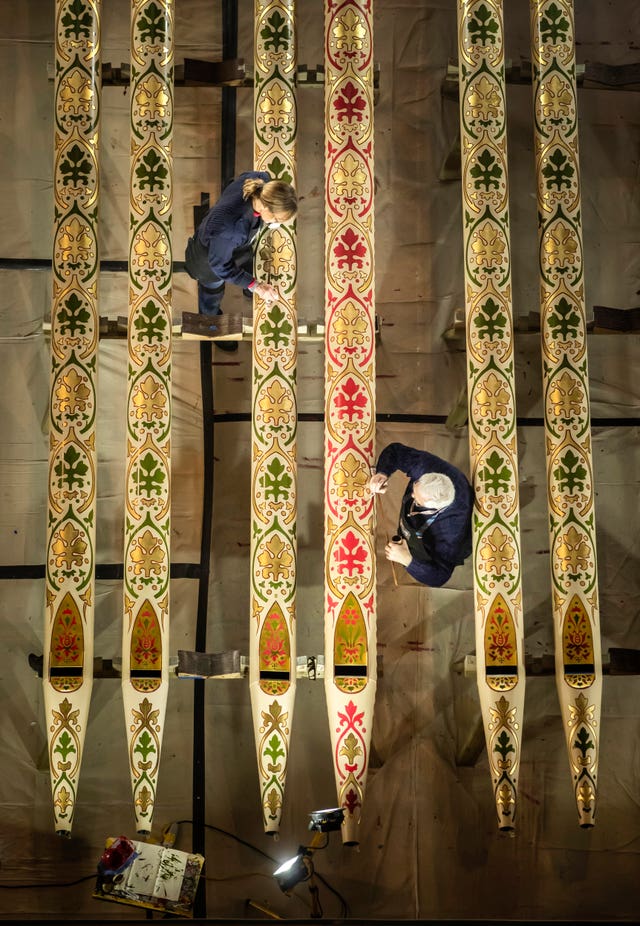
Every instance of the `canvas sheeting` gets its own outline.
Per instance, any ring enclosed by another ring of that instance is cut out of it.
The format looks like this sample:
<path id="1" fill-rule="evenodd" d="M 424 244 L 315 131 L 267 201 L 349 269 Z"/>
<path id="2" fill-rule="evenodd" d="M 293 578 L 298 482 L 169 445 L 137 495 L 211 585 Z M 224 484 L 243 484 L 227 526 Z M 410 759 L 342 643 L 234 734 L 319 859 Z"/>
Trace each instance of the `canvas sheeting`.
<path id="1" fill-rule="evenodd" d="M 553 676 L 530 678 L 527 688 L 517 834 L 507 839 L 497 833 L 485 751 L 469 766 L 458 764 L 478 725 L 476 681 L 456 670 L 474 648 L 472 574 L 468 563 L 439 591 L 420 587 L 404 576 L 396 588 L 387 562 L 379 556 L 378 636 L 381 666 L 359 852 L 343 848 L 336 836 L 316 859 L 318 869 L 347 900 L 351 915 L 370 918 L 637 919 L 640 866 L 640 680 L 636 677 L 605 677 L 600 738 L 600 794 L 596 828 L 579 830 Z M 442 339 L 463 301 L 460 183 L 438 177 L 457 135 L 457 105 L 440 94 L 448 60 L 456 57 L 456 0 L 375 0 L 375 59 L 380 65 L 380 92 L 376 112 L 376 292 L 382 328 L 377 358 L 378 412 L 446 416 L 458 406 L 465 375 L 463 343 Z M 0 916 L 4 918 L 124 918 L 129 910 L 91 900 L 91 881 L 71 887 L 50 886 L 93 873 L 107 835 L 134 834 L 120 684 L 111 678 L 95 680 L 72 840 L 54 836 L 41 683 L 28 664 L 28 653 L 42 653 L 44 581 L 24 579 L 0 582 Z M 50 271 L 3 269 L 0 273 L 0 565 L 42 564 L 45 547 L 49 354 L 41 323 L 50 309 Z M 323 685 L 299 681 L 281 839 L 273 843 L 262 834 L 248 685 L 243 680 L 206 683 L 206 820 L 283 860 L 305 842 L 308 811 L 336 803 Z M 53 61 L 53 2 L 0 0 L 0 258 L 49 258 L 52 238 L 53 88 L 46 66 Z M 640 149 L 638 92 L 591 89 L 579 93 L 587 305 L 637 306 L 640 287 L 638 154 Z M 603 653 L 611 647 L 640 648 L 638 541 L 640 439 L 637 425 L 593 429 Z M 250 424 L 226 421 L 215 426 L 215 498 L 207 650 L 249 649 Z M 175 562 L 198 562 L 200 546 L 202 435 L 197 343 L 177 340 L 174 347 L 172 556 Z M 99 358 L 97 561 L 122 562 L 126 375 L 125 342 L 103 341 Z M 519 428 L 526 652 L 535 658 L 553 652 L 542 428 Z M 219 193 L 220 90 L 185 88 L 176 90 L 174 249 L 179 260 L 201 192 Z M 316 87 L 299 92 L 299 301 L 301 318 L 320 319 L 323 313 L 323 93 Z M 299 428 L 299 525 L 298 652 L 322 653 L 323 512 L 322 423 L 302 422 Z M 530 85 L 508 86 L 514 310 L 518 317 L 537 311 L 536 220 Z M 271 878 L 273 863 L 213 829 L 207 833 L 207 914 L 242 919 L 249 897 L 285 916 L 307 916 L 309 895 L 304 885 L 287 899 Z M 102 259 L 126 259 L 128 199 L 128 90 L 107 86 L 103 92 L 100 225 Z M 171 681 L 155 818 L 156 827 L 191 817 L 193 683 Z M 640 369 L 638 336 L 589 336 L 592 414 L 599 418 L 638 418 Z M 634 0 L 580 0 L 577 12 L 578 60 L 621 65 L 639 60 L 640 8 Z M 176 57 L 220 58 L 221 32 L 218 3 L 176 0 Z M 431 450 L 469 470 L 466 427 L 387 424 L 378 427 L 377 448 L 394 439 Z M 250 344 L 234 355 L 213 352 L 216 411 L 250 412 Z M 518 415 L 542 416 L 539 334 L 517 335 Z M 97 583 L 95 653 L 109 659 L 120 655 L 122 583 Z M 171 587 L 171 651 L 194 648 L 197 584 L 180 578 Z M 323 345 L 300 343 L 299 411 L 322 412 Z M 299 61 L 313 67 L 323 60 L 323 18 L 320 0 L 299 0 Z M 103 3 L 103 61 L 128 61 L 128 3 Z M 529 58 L 529 4 L 509 0 L 506 23 L 509 59 Z M 252 90 L 238 91 L 237 171 L 251 167 Z M 101 315 L 126 313 L 126 273 L 100 275 Z M 195 285 L 183 274 L 175 275 L 174 313 L 194 309 Z M 252 4 L 240 0 L 240 55 L 252 57 Z M 338 898 L 320 885 L 325 915 L 339 915 Z M 182 824 L 176 847 L 190 850 L 190 826 Z M 390 520 L 401 489 L 397 481 L 384 509 Z M 231 292 L 227 310 L 244 308 L 240 294 Z M 39 889 L 1 890 L 15 883 L 40 885 Z"/>

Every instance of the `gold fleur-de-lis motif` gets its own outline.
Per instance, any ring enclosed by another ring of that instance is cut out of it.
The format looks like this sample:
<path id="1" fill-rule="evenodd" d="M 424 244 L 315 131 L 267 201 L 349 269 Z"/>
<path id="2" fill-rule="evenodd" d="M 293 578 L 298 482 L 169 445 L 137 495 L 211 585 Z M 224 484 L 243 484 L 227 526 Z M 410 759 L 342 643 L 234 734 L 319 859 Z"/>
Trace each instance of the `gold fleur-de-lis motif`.
<path id="1" fill-rule="evenodd" d="M 285 273 L 289 272 L 290 267 L 293 256 L 293 250 L 290 245 L 288 236 L 275 228 L 270 237 L 270 241 L 261 251 L 260 255 L 265 263 L 265 269 L 273 275 L 277 277 L 283 272 Z"/>
<path id="2" fill-rule="evenodd" d="M 509 536 L 496 525 L 490 535 L 486 537 L 480 548 L 480 555 L 487 571 L 499 575 L 513 571 L 514 565 L 515 548 L 512 544 Z"/>
<path id="3" fill-rule="evenodd" d="M 333 181 L 335 185 L 337 195 L 351 197 L 362 195 L 364 186 L 367 180 L 367 176 L 360 163 L 350 152 L 342 160 L 338 162 L 333 173 Z"/>
<path id="4" fill-rule="evenodd" d="M 269 578 L 273 581 L 278 581 L 281 579 L 287 579 L 290 575 L 293 558 L 286 548 L 285 545 L 279 536 L 276 533 L 265 545 L 265 551 L 258 556 L 258 561 L 262 569 L 262 577 L 265 579 Z"/>
<path id="5" fill-rule="evenodd" d="M 52 717 L 54 724 L 51 731 L 57 726 L 61 725 L 78 728 L 79 709 L 73 710 L 71 702 L 66 698 L 59 704 L 59 710 L 52 709 Z"/>
<path id="6" fill-rule="evenodd" d="M 71 262 L 86 261 L 93 256 L 92 246 L 94 242 L 89 224 L 82 223 L 75 215 L 70 222 L 64 226 L 60 240 L 61 258 L 62 262 Z"/>
<path id="7" fill-rule="evenodd" d="M 66 787 L 62 786 L 56 793 L 54 805 L 57 806 L 62 814 L 66 814 L 67 811 L 73 803 L 72 796 Z"/>
<path id="8" fill-rule="evenodd" d="M 343 16 L 339 17 L 336 24 L 333 28 L 333 35 L 335 36 L 337 48 L 344 51 L 351 51 L 363 49 L 363 40 L 366 35 L 366 31 L 361 19 L 352 9 L 348 9 Z"/>
<path id="9" fill-rule="evenodd" d="M 266 796 L 265 800 L 265 804 L 268 809 L 270 815 L 274 818 L 277 816 L 279 810 L 282 805 L 282 802 L 280 794 L 276 788 L 272 788 Z"/>
<path id="10" fill-rule="evenodd" d="M 505 416 L 510 406 L 510 394 L 495 373 L 491 372 L 483 381 L 476 395 L 476 400 L 482 417 L 488 417 L 495 418 L 499 416 Z"/>
<path id="11" fill-rule="evenodd" d="M 561 537 L 561 541 L 557 550 L 557 555 L 561 566 L 562 572 L 570 571 L 574 573 L 588 569 L 590 558 L 590 545 L 586 542 L 584 533 L 580 532 L 572 525 L 566 533 Z"/>
<path id="12" fill-rule="evenodd" d="M 596 797 L 594 788 L 591 779 L 586 776 L 582 781 L 577 791 L 577 796 L 578 803 L 583 805 L 586 807 L 590 806 L 592 802 L 594 802 Z M 588 762 L 583 763 L 586 765 L 590 764 L 590 757 Z"/>
<path id="13" fill-rule="evenodd" d="M 55 389 L 55 395 L 59 403 L 59 410 L 61 413 L 68 412 L 72 415 L 78 411 L 84 412 L 87 406 L 87 402 L 91 396 L 91 390 L 85 385 L 87 378 L 80 375 L 75 368 L 71 368 L 62 378 L 60 385 Z"/>
<path id="14" fill-rule="evenodd" d="M 293 104 L 287 91 L 277 80 L 270 87 L 259 104 L 259 108 L 265 120 L 266 124 L 274 128 L 289 124 L 290 119 L 290 115 L 293 108 Z"/>
<path id="15" fill-rule="evenodd" d="M 513 788 L 509 782 L 504 781 L 498 789 L 496 796 L 496 804 L 503 809 L 503 813 L 506 809 L 507 813 L 515 803 L 515 798 Z M 512 765 L 512 760 L 508 760 L 504 763 L 508 768 Z"/>
<path id="16" fill-rule="evenodd" d="M 489 708 L 491 720 L 489 727 L 489 731 L 502 727 L 507 727 L 513 730 L 517 730 L 519 726 L 515 720 L 517 709 L 511 707 L 509 703 L 503 695 L 496 701 L 494 706 Z"/>
<path id="17" fill-rule="evenodd" d="M 266 394 L 258 403 L 266 421 L 275 427 L 288 419 L 294 406 L 289 393 L 283 386 L 279 380 L 275 380 L 266 390 Z"/>
<path id="18" fill-rule="evenodd" d="M 89 77 L 78 70 L 74 70 L 62 81 L 59 96 L 62 102 L 64 113 L 87 114 L 90 112 L 94 94 Z"/>
<path id="19" fill-rule="evenodd" d="M 354 454 L 350 452 L 343 459 L 340 466 L 334 474 L 333 481 L 337 489 L 338 496 L 342 498 L 364 498 L 365 490 L 369 480 L 368 472 L 362 460 L 358 459 Z"/>
<path id="20" fill-rule="evenodd" d="M 145 697 L 139 705 L 139 709 L 132 708 L 132 714 L 136 725 L 143 727 L 154 728 L 156 732 L 159 730 L 158 718 L 160 713 L 158 709 L 154 708 L 152 702 Z M 135 731 L 135 724 L 131 729 Z"/>
<path id="21" fill-rule="evenodd" d="M 161 383 L 149 373 L 146 378 L 141 382 L 132 397 L 132 402 L 136 410 L 136 419 L 140 420 L 144 417 L 147 421 L 158 420 L 164 416 L 167 399 Z"/>
<path id="22" fill-rule="evenodd" d="M 62 568 L 70 569 L 74 566 L 82 566 L 84 554 L 87 549 L 87 544 L 82 538 L 82 532 L 74 526 L 71 522 L 67 522 L 61 530 L 54 533 L 54 541 L 52 545 L 52 550 L 55 555 L 55 562 L 56 568 Z"/>
<path id="23" fill-rule="evenodd" d="M 571 727 L 583 724 L 589 726 L 593 725 L 595 710 L 595 704 L 589 702 L 585 695 L 581 693 L 576 698 L 574 704 L 569 704 L 570 724 Z"/>
<path id="24" fill-rule="evenodd" d="M 166 260 L 168 252 L 168 244 L 165 237 L 160 230 L 152 223 L 148 223 L 144 228 L 140 230 L 136 238 L 134 249 L 139 265 L 146 265 L 150 270 L 163 265 Z"/>
<path id="25" fill-rule="evenodd" d="M 141 117 L 148 118 L 149 121 L 161 120 L 165 118 L 168 103 L 170 98 L 164 84 L 155 75 L 151 74 L 145 81 L 141 83 L 135 98 Z"/>
<path id="26" fill-rule="evenodd" d="M 140 809 L 143 814 L 146 813 L 149 807 L 153 802 L 153 796 L 151 791 L 145 784 L 137 793 L 135 803 Z"/>
<path id="27" fill-rule="evenodd" d="M 336 336 L 336 340 L 339 345 L 345 345 L 350 347 L 362 345 L 365 341 L 368 330 L 368 326 L 366 321 L 353 301 L 349 300 L 344 306 L 336 315 L 334 325 L 334 331 Z"/>
<path id="28" fill-rule="evenodd" d="M 162 573 L 165 560 L 165 553 L 160 539 L 148 529 L 142 535 L 138 537 L 131 552 L 130 557 L 134 564 L 134 575 L 138 576 L 143 575 L 148 578 L 151 574 L 158 575 Z"/>
<path id="29" fill-rule="evenodd" d="M 505 243 L 499 229 L 488 221 L 474 233 L 471 247 L 474 253 L 476 265 L 491 268 L 499 265 L 502 263 L 505 250 Z"/>
<path id="30" fill-rule="evenodd" d="M 548 82 L 541 84 L 540 97 L 540 101 L 543 113 L 546 118 L 560 119 L 567 116 L 570 111 L 573 99 L 570 88 L 566 81 L 560 79 L 555 73 Z"/>
<path id="31" fill-rule="evenodd" d="M 470 85 L 468 100 L 468 105 L 471 116 L 476 119 L 480 117 L 484 120 L 498 117 L 500 108 L 500 96 L 496 89 L 495 85 L 491 82 L 483 75 L 480 80 Z"/>
<path id="32" fill-rule="evenodd" d="M 544 234 L 543 247 L 546 259 L 550 266 L 567 266 L 575 263 L 578 246 L 573 229 L 561 222 L 560 222 Z"/>
<path id="33" fill-rule="evenodd" d="M 582 383 L 565 369 L 561 376 L 551 384 L 550 397 L 555 415 L 567 418 L 579 415 L 583 412 L 584 394 Z"/>
<path id="34" fill-rule="evenodd" d="M 274 700 L 269 706 L 269 711 L 261 711 L 262 716 L 263 726 L 260 732 L 270 731 L 275 731 L 287 733 L 288 731 L 286 724 L 288 717 L 288 712 L 285 712 L 281 704 Z"/>
<path id="35" fill-rule="evenodd" d="M 339 752 L 340 755 L 346 757 L 347 761 L 350 765 L 353 765 L 356 757 L 362 755 L 362 748 L 357 738 L 353 732 L 351 732 L 345 738 Z"/>

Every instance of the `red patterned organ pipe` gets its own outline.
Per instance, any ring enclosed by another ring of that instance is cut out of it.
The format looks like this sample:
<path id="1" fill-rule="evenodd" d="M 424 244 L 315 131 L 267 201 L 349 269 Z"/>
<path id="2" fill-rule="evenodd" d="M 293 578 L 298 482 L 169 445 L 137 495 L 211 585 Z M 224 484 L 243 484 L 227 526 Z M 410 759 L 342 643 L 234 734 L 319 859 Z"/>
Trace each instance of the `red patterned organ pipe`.
<path id="1" fill-rule="evenodd" d="M 339 805 L 346 811 L 342 831 L 344 844 L 357 844 L 366 779 L 376 686 L 376 584 L 373 499 L 367 488 L 374 463 L 375 418 L 374 161 L 373 106 L 373 10 L 371 0 L 325 0 L 325 264 L 326 268 L 325 409 L 325 687 Z"/>

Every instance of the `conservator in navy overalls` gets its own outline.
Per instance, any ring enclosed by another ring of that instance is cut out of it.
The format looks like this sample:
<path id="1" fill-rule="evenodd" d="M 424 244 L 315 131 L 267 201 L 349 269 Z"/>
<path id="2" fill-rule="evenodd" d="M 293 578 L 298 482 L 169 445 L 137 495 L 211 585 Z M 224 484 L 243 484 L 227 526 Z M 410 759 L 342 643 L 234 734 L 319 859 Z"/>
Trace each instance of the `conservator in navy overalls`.
<path id="1" fill-rule="evenodd" d="M 456 566 L 462 563 L 472 553 L 471 518 L 473 503 L 473 491 L 467 479 L 459 469 L 434 454 L 409 447 L 399 443 L 392 443 L 383 450 L 377 462 L 376 471 L 369 484 L 372 493 L 385 493 L 390 475 L 399 470 L 407 474 L 410 480 L 402 501 L 398 530 L 401 539 L 389 541 L 385 548 L 386 558 L 405 566 L 409 574 L 417 581 L 428 586 L 439 587 L 447 582 Z"/>
<path id="2" fill-rule="evenodd" d="M 297 215 L 297 194 L 287 182 L 271 180 L 269 173 L 250 171 L 242 174 L 228 185 L 217 202 L 204 217 L 195 234 L 189 239 L 185 254 L 185 267 L 190 276 L 198 281 L 198 298 L 199 312 L 210 315 L 220 314 L 225 282 L 236 284 L 270 302 L 278 298 L 278 290 L 268 282 L 257 281 L 253 275 L 253 250 L 251 246 L 263 222 L 273 228 Z"/>

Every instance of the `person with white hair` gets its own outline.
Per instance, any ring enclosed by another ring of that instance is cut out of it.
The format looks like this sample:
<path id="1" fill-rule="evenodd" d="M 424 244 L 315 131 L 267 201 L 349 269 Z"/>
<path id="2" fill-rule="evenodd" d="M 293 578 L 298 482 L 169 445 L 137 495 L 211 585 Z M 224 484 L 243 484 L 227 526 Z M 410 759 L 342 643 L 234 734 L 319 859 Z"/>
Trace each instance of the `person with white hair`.
<path id="1" fill-rule="evenodd" d="M 372 493 L 385 494 L 390 476 L 400 470 L 409 476 L 409 482 L 403 497 L 399 518 L 398 535 L 386 544 L 385 553 L 387 559 L 405 566 L 409 574 L 419 583 L 438 588 L 447 582 L 456 566 L 462 564 L 471 552 L 471 517 L 473 505 L 473 490 L 464 474 L 456 467 L 432 453 L 415 449 L 399 443 L 391 443 L 382 451 L 369 484 Z"/>

